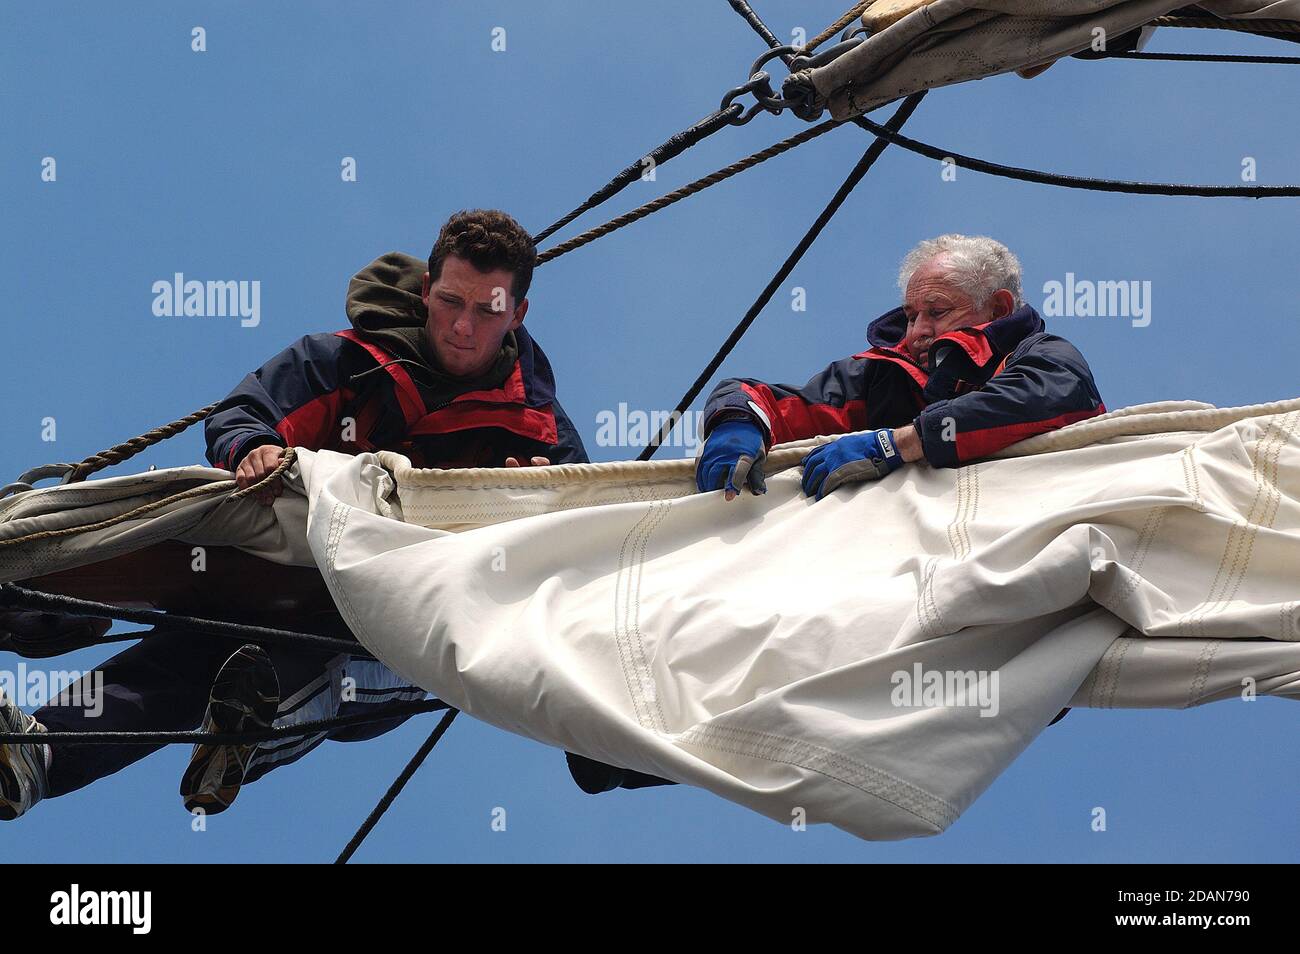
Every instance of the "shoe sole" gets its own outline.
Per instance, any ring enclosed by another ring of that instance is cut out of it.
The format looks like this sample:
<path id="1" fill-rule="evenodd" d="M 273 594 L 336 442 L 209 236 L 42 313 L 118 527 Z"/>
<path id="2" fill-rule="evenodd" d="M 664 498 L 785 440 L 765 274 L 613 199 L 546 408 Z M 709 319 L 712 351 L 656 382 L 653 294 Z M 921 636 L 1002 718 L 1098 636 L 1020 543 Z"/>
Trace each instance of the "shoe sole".
<path id="1" fill-rule="evenodd" d="M 21 776 L 33 776 L 44 772 L 44 756 L 38 741 L 30 745 L 19 743 L 0 744 L 0 820 L 14 820 L 24 812 L 13 808 L 15 803 L 21 804 L 26 795 L 19 780 Z M 26 733 L 26 721 L 20 714 L 16 722 L 12 714 L 18 711 L 6 705 L 0 705 L 0 733 Z"/>
<path id="2" fill-rule="evenodd" d="M 254 645 L 247 645 L 236 651 L 221 668 L 214 683 L 202 728 L 206 732 L 245 732 L 269 728 L 273 723 L 280 701 L 278 680 L 273 665 L 263 649 Z M 200 744 L 195 746 L 181 782 L 180 790 L 186 809 L 191 812 L 201 810 L 206 814 L 217 814 L 229 808 L 237 796 L 250 758 L 258 743 L 231 745 Z"/>

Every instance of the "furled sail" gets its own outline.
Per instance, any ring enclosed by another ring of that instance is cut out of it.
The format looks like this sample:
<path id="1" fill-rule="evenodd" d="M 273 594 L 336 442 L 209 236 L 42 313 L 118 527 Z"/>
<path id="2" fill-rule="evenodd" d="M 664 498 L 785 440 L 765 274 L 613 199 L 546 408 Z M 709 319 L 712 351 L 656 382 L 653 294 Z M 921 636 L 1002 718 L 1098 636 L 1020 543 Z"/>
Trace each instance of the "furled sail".
<path id="1" fill-rule="evenodd" d="M 797 71 L 785 81 L 785 98 L 809 104 L 808 114 L 827 106 L 836 119 L 851 118 L 897 98 L 923 90 L 1015 71 L 1032 76 L 1058 58 L 1112 42 L 1156 18 L 1186 6 L 1167 0 L 877 0 L 861 17 L 869 36 L 853 48 L 823 64 Z M 1300 0 L 1211 0 L 1198 5 L 1207 13 L 1226 19 L 1300 20 Z"/>
<path id="2" fill-rule="evenodd" d="M 767 495 L 723 502 L 720 493 L 694 494 L 691 461 L 624 462 L 506 470 L 418 470 L 400 455 L 299 451 L 286 492 L 271 509 L 224 493 L 194 495 L 132 517 L 171 491 L 217 486 L 226 472 L 186 467 L 34 491 L 0 502 L 0 582 L 25 579 L 170 540 L 239 547 L 282 565 L 316 565 L 353 634 L 402 677 L 490 724 L 594 759 L 702 787 L 780 821 L 829 822 L 866 839 L 897 839 L 945 830 L 1065 706 L 1185 708 L 1216 700 L 1272 695 L 1300 700 L 1300 399 L 1238 409 L 1179 401 L 1123 409 L 1016 444 L 997 458 L 953 470 L 911 466 L 876 483 L 846 486 L 818 504 L 800 494 L 797 464 L 812 441 L 772 449 Z"/>

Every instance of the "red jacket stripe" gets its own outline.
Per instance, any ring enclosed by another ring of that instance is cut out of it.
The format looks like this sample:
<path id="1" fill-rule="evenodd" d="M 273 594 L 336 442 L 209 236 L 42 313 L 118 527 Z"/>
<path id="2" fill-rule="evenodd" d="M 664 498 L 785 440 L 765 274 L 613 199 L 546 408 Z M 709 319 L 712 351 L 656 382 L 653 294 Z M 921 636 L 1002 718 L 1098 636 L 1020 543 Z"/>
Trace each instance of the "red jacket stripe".
<path id="1" fill-rule="evenodd" d="M 275 425 L 275 430 L 285 442 L 286 446 L 323 447 L 336 443 L 337 433 L 332 433 L 337 426 L 344 402 L 351 397 L 350 391 L 336 390 L 312 400 L 289 413 Z"/>
<path id="2" fill-rule="evenodd" d="M 475 402 L 454 402 L 436 412 L 425 416 L 410 427 L 408 434 L 412 436 L 439 434 L 482 427 L 497 427 L 550 444 L 557 443 L 558 437 L 555 416 L 548 410 L 510 406 L 496 406 Z"/>
<path id="3" fill-rule="evenodd" d="M 854 357 L 887 361 L 898 365 L 904 369 L 920 388 L 924 388 L 928 380 L 928 374 L 907 356 L 891 352 L 892 349 L 877 347 L 853 356 Z"/>
<path id="4" fill-rule="evenodd" d="M 777 444 L 818 434 L 847 432 L 865 428 L 866 405 L 864 400 L 850 400 L 842 406 L 809 402 L 794 396 L 778 399 L 767 385 L 753 386 L 747 383 L 741 387 L 768 415 L 771 423 L 772 443 Z"/>
<path id="5" fill-rule="evenodd" d="M 1057 429 L 1073 423 L 1106 413 L 1104 403 L 1095 409 L 1088 409 L 1065 413 L 1049 419 L 994 427 L 978 430 L 961 432 L 956 435 L 956 450 L 959 460 L 966 461 L 989 456 L 1012 444 L 1036 435 Z"/>
<path id="6" fill-rule="evenodd" d="M 512 373 L 500 388 L 462 393 L 455 398 L 454 402 L 465 401 L 510 402 L 521 404 L 525 402 L 525 391 L 521 366 L 516 362 Z"/>
<path id="7" fill-rule="evenodd" d="M 338 336 L 354 342 L 369 352 L 381 366 L 388 363 L 385 369 L 393 378 L 396 385 L 395 389 L 399 404 L 408 424 L 412 424 L 425 414 L 425 406 L 417 387 L 407 371 L 400 364 L 392 363 L 393 357 L 381 348 L 361 337 L 355 330 L 347 329 L 336 332 Z"/>

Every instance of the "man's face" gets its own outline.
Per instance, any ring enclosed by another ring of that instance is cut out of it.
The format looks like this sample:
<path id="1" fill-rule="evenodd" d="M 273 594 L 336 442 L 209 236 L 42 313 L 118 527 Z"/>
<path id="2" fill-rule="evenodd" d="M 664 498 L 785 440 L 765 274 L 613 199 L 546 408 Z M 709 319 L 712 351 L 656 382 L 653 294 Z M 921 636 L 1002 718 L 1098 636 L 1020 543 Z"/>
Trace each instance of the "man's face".
<path id="1" fill-rule="evenodd" d="M 930 345 L 935 338 L 955 329 L 982 324 L 1008 313 L 1012 297 L 1010 292 L 998 291 L 984 308 L 977 309 L 968 295 L 944 280 L 944 258 L 940 254 L 914 271 L 907 287 L 904 308 L 908 321 L 903 346 L 915 361 L 923 367 L 928 367 Z"/>
<path id="2" fill-rule="evenodd" d="M 486 372 L 494 362 L 506 334 L 522 325 L 528 306 L 527 299 L 517 302 L 511 293 L 513 273 L 503 268 L 481 273 L 467 260 L 451 254 L 444 260 L 439 278 L 434 282 L 426 271 L 421 294 L 428 313 L 426 328 L 428 339 L 444 369 L 454 377 L 471 377 Z"/>

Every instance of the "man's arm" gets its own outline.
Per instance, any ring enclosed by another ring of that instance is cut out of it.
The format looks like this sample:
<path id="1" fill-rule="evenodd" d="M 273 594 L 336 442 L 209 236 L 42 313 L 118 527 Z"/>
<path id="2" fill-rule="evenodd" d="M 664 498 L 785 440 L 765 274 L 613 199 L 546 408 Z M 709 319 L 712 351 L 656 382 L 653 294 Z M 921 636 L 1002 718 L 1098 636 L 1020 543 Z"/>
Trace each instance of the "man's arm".
<path id="1" fill-rule="evenodd" d="M 866 427 L 865 390 L 869 361 L 859 358 L 846 358 L 835 362 L 814 376 L 802 387 L 767 383 L 748 378 L 727 379 L 716 385 L 704 408 L 704 438 L 718 424 L 726 420 L 739 419 L 751 420 L 761 426 L 768 446 L 823 434 L 845 433 Z"/>
<path id="2" fill-rule="evenodd" d="M 530 454 L 526 451 L 509 453 L 504 462 L 505 467 L 541 466 L 570 463 L 588 463 L 589 459 L 576 429 L 558 401 L 553 399 L 550 405 L 555 418 L 557 434 L 556 444 L 545 445 L 540 441 L 528 441 L 533 447 L 534 453 Z M 501 466 L 497 463 L 490 466 Z"/>
<path id="3" fill-rule="evenodd" d="M 208 460 L 215 466 L 234 471 L 251 451 L 262 445 L 299 446 L 317 449 L 333 442 L 345 404 L 355 395 L 346 385 L 349 377 L 366 365 L 365 355 L 350 342 L 333 334 L 306 335 L 248 375 L 205 421 Z"/>
<path id="4" fill-rule="evenodd" d="M 1029 338 L 1013 352 L 1002 371 L 990 378 L 983 388 L 928 405 L 913 422 L 925 459 L 934 467 L 954 467 L 992 454 L 1018 441 L 1106 412 L 1088 364 L 1078 350 L 1066 340 L 1048 333 Z M 907 451 L 900 433 L 897 440 L 906 460 Z"/>
<path id="5" fill-rule="evenodd" d="M 548 449 L 544 455 L 552 464 L 573 463 L 588 463 L 589 458 L 579 434 L 572 422 L 557 400 L 553 400 L 552 405 L 557 427 L 557 443 Z"/>

